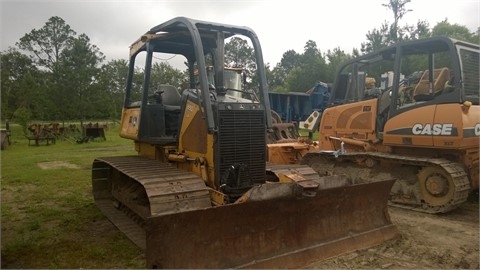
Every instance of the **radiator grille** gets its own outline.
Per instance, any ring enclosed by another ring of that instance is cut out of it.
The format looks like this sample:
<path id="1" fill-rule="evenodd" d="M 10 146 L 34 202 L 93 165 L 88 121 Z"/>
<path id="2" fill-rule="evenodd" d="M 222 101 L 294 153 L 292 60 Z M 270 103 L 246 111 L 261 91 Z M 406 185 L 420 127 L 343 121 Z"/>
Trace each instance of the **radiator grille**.
<path id="1" fill-rule="evenodd" d="M 478 98 L 480 86 L 479 73 L 480 75 L 479 66 L 479 53 L 475 51 L 464 50 L 460 50 L 460 54 L 463 71 L 463 80 L 465 95 L 468 96 L 476 97 L 478 102 Z"/>
<path id="2" fill-rule="evenodd" d="M 246 165 L 252 182 L 257 183 L 264 182 L 265 174 L 266 135 L 265 118 L 264 110 L 219 110 L 218 114 L 218 144 L 216 161 L 217 165 L 217 178 L 222 176 L 229 167 L 234 164 L 242 164 Z M 249 179 L 241 179 L 244 181 Z"/>

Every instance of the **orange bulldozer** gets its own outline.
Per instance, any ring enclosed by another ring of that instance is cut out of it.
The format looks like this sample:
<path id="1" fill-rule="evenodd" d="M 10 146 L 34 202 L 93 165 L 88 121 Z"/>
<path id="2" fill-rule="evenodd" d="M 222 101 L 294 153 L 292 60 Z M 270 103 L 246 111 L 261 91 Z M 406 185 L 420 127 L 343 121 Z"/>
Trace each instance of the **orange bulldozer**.
<path id="1" fill-rule="evenodd" d="M 269 161 L 278 164 L 307 164 L 321 175 L 332 175 L 341 174 L 349 176 L 353 182 L 367 182 L 371 179 L 396 179 L 388 197 L 391 205 L 428 213 L 444 213 L 455 209 L 464 202 L 472 191 L 478 191 L 479 181 L 479 140 L 480 132 L 479 79 L 479 46 L 443 37 L 425 39 L 403 42 L 351 60 L 342 65 L 336 77 L 330 97 L 329 106 L 321 112 L 315 112 L 305 121 L 299 123 L 299 130 L 305 129 L 310 136 L 301 140 L 296 127 L 285 123 L 274 129 L 269 137 L 268 150 Z M 318 140 L 312 141 L 313 133 L 318 134 Z"/>

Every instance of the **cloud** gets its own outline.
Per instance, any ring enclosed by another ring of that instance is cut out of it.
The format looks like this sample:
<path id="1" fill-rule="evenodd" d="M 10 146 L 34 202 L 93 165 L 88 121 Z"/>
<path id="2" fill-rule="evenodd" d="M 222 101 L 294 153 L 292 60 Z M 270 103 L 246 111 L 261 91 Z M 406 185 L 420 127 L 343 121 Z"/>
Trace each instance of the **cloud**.
<path id="1" fill-rule="evenodd" d="M 92 43 L 98 46 L 108 59 L 127 59 L 129 45 L 152 27 L 177 16 L 184 16 L 202 20 L 247 26 L 253 29 L 259 37 L 264 51 L 265 62 L 272 66 L 276 65 L 287 50 L 294 50 L 300 53 L 308 40 L 315 41 L 319 49 L 324 53 L 337 47 L 349 53 L 364 42 L 366 33 L 374 28 L 379 28 L 384 21 L 394 21 L 391 11 L 382 6 L 388 0 L 377 0 L 359 1 L 345 0 L 312 2 L 306 0 L 284 1 L 265 0 L 261 1 L 235 0 L 210 1 L 204 0 L 135 1 L 131 0 L 84 0 L 80 1 L 68 0 L 0 0 L 1 34 L 0 50 L 3 51 L 12 46 L 24 35 L 32 30 L 42 28 L 51 16 L 60 16 L 78 34 L 84 33 L 90 37 Z M 480 0 L 412 0 L 407 7 L 413 10 L 402 19 L 401 24 L 414 24 L 419 20 L 427 20 L 431 27 L 448 17 L 449 22 L 467 26 L 473 33 L 480 25 Z"/>

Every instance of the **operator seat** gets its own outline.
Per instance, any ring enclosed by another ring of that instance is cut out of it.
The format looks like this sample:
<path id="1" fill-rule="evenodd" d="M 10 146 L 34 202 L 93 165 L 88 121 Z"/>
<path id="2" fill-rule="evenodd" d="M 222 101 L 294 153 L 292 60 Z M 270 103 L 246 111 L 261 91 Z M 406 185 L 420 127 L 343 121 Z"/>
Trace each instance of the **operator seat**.
<path id="1" fill-rule="evenodd" d="M 180 106 L 181 96 L 178 91 L 174 86 L 166 84 L 160 84 L 158 88 L 158 89 L 162 94 L 162 100 L 164 105 L 178 107 Z"/>
<path id="2" fill-rule="evenodd" d="M 446 83 L 450 77 L 450 70 L 446 67 L 442 67 L 444 68 L 439 68 L 434 70 L 433 83 L 433 89 L 430 89 L 429 76 L 429 72 L 427 69 L 424 73 L 414 90 L 414 99 L 417 101 L 422 101 L 432 99 L 427 97 L 430 95 L 430 91 L 432 91 L 431 95 L 432 94 L 436 94 L 440 93 L 443 89 Z"/>
<path id="3" fill-rule="evenodd" d="M 181 100 L 181 96 L 177 89 L 174 86 L 166 84 L 161 84 L 157 87 L 162 96 L 162 102 L 164 110 L 165 132 L 166 135 L 176 137 L 178 133 L 179 125 L 180 127 Z"/>

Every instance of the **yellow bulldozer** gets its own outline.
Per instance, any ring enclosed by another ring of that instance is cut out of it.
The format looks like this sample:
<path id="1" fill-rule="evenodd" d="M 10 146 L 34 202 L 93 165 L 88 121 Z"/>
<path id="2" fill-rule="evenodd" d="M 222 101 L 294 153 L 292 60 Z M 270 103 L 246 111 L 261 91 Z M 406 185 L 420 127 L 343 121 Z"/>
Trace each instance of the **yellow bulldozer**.
<path id="1" fill-rule="evenodd" d="M 391 223 L 387 209 L 388 194 L 393 183 L 392 179 L 353 184 L 344 176 L 321 177 L 307 165 L 283 165 L 266 163 L 266 135 L 272 126 L 265 71 L 260 44 L 256 35 L 250 28 L 197 20 L 183 17 L 176 17 L 152 28 L 131 45 L 128 77 L 122 114 L 120 136 L 132 140 L 138 155 L 95 158 L 92 167 L 92 183 L 94 200 L 103 213 L 138 246 L 146 251 L 146 268 L 298 268 L 329 257 L 379 244 L 398 235 L 396 227 Z M 257 89 L 243 89 L 241 85 L 225 87 L 225 43 L 233 36 L 247 40 L 254 47 Z M 151 71 L 157 60 L 171 58 L 183 57 L 188 66 L 189 83 L 187 89 L 179 91 L 180 85 L 168 85 Z M 214 84 L 209 83 L 209 70 L 213 74 Z M 145 64 L 143 69 L 137 68 L 138 64 Z M 141 69 L 143 76 L 136 74 Z"/>
<path id="2" fill-rule="evenodd" d="M 338 72 L 329 101 L 330 106 L 322 112 L 314 112 L 307 120 L 299 124 L 299 129 L 305 129 L 311 134 L 318 131 L 318 142 L 284 142 L 278 145 L 274 139 L 268 146 L 270 162 L 285 164 L 308 164 L 321 175 L 347 174 L 358 181 L 373 178 L 392 178 L 396 179 L 389 196 L 390 204 L 401 207 L 428 213 L 444 213 L 455 209 L 464 202 L 472 191 L 478 191 L 479 179 L 479 138 L 480 134 L 479 77 L 479 45 L 441 37 L 435 37 L 400 43 L 354 59 L 343 64 Z M 284 132 L 288 137 L 278 137 L 282 140 L 296 138 L 297 132 Z"/>

